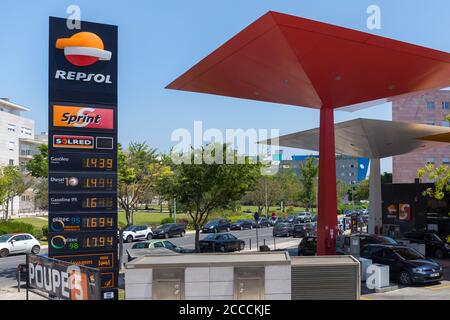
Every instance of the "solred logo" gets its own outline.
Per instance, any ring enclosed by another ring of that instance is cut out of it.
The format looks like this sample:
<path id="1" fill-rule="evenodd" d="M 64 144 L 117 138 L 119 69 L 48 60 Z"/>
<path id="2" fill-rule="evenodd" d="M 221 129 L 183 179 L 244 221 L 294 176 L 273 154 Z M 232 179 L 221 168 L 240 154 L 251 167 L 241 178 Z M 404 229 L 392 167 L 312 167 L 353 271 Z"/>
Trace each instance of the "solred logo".
<path id="1" fill-rule="evenodd" d="M 90 32 L 79 32 L 68 38 L 62 38 L 57 40 L 56 45 L 56 49 L 63 49 L 67 60 L 75 66 L 84 67 L 92 65 L 99 61 L 110 61 L 112 56 L 112 52 L 105 50 L 103 40 L 97 35 Z"/>
<path id="2" fill-rule="evenodd" d="M 59 135 L 54 135 L 53 140 L 53 147 L 56 148 L 63 148 L 84 149 L 94 149 L 94 137 L 90 136 L 79 136 Z"/>

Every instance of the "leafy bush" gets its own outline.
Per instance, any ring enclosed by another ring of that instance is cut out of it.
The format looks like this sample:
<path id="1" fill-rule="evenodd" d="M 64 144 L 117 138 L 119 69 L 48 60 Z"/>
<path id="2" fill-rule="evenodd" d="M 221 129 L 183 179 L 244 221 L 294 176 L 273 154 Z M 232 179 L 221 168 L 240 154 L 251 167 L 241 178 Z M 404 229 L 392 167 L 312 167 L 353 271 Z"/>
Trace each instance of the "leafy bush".
<path id="1" fill-rule="evenodd" d="M 48 226 L 44 226 L 43 225 L 42 230 L 43 237 L 48 238 Z"/>
<path id="2" fill-rule="evenodd" d="M 291 206 L 287 208 L 286 211 L 287 214 L 291 214 L 295 213 L 295 208 Z"/>
<path id="3" fill-rule="evenodd" d="M 173 218 L 167 217 L 169 218 L 165 218 L 161 220 L 161 225 L 166 224 L 174 223 L 174 218 Z"/>
<path id="4" fill-rule="evenodd" d="M 15 221 L 2 221 L 4 222 L 0 222 L 0 235 L 8 234 L 13 233 L 25 233 L 34 234 L 35 230 L 33 226 L 33 225 L 27 223 Z"/>
<path id="5" fill-rule="evenodd" d="M 42 240 L 44 239 L 43 232 L 42 230 L 38 229 L 34 229 L 32 233 L 31 234 L 38 240 Z"/>

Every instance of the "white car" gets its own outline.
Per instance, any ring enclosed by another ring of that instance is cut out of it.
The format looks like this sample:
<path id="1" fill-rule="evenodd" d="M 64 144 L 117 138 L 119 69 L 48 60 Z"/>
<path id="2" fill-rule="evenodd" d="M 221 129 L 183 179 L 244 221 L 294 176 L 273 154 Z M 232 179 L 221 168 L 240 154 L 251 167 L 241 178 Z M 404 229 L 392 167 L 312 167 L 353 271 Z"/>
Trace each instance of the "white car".
<path id="1" fill-rule="evenodd" d="M 38 254 L 40 251 L 40 245 L 39 241 L 35 239 L 32 235 L 28 234 L 8 234 L 0 236 L 0 257 L 5 257 L 11 254 L 29 253 Z"/>
<path id="2" fill-rule="evenodd" d="M 123 240 L 129 243 L 134 241 L 141 240 L 151 240 L 153 237 L 153 233 L 151 228 L 146 225 L 140 225 L 138 226 L 131 226 L 124 229 L 123 234 Z"/>

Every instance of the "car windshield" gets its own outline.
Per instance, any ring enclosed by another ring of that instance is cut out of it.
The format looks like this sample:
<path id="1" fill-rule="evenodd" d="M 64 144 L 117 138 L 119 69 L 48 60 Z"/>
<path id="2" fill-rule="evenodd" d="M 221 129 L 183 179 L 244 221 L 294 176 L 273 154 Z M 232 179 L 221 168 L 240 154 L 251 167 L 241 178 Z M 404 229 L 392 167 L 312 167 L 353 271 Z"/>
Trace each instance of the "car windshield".
<path id="1" fill-rule="evenodd" d="M 211 221 L 207 223 L 206 222 L 205 227 L 209 227 L 213 226 L 217 224 L 217 221 Z"/>
<path id="2" fill-rule="evenodd" d="M 210 234 L 212 235 L 208 235 L 206 238 L 205 236 L 205 240 L 217 240 L 215 239 L 219 236 L 215 234 Z"/>
<path id="3" fill-rule="evenodd" d="M 409 248 L 393 248 L 393 251 L 396 253 L 401 257 L 406 260 L 412 260 L 425 259 L 425 257 L 416 251 Z"/>
<path id="4" fill-rule="evenodd" d="M 125 229 L 123 230 L 126 231 L 136 231 L 138 227 L 134 226 L 130 226 Z"/>
<path id="5" fill-rule="evenodd" d="M 173 225 L 171 224 L 164 224 L 162 225 L 161 225 L 157 228 L 160 229 L 168 229 Z"/>
<path id="6" fill-rule="evenodd" d="M 430 241 L 436 241 L 441 242 L 442 240 L 441 238 L 434 233 L 429 233 L 428 236 Z"/>
<path id="7" fill-rule="evenodd" d="M 395 240 L 389 237 L 384 236 L 380 236 L 379 238 L 380 242 L 381 243 L 385 244 L 398 245 L 398 242 Z"/>
<path id="8" fill-rule="evenodd" d="M 0 243 L 6 243 L 12 236 L 11 234 L 7 234 L 5 235 L 1 235 L 0 238 Z"/>

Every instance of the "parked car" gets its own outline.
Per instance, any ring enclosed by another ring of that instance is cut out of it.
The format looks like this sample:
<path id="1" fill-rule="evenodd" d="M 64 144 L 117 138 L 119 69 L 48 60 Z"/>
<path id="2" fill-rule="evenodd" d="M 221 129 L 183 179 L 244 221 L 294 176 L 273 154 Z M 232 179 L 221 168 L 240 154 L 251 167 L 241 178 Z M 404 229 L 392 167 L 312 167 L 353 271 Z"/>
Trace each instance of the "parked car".
<path id="1" fill-rule="evenodd" d="M 271 224 L 269 219 L 265 218 L 261 218 L 258 223 L 256 227 L 259 228 L 266 228 L 271 227 Z"/>
<path id="2" fill-rule="evenodd" d="M 199 241 L 200 252 L 229 252 L 240 251 L 245 248 L 245 242 L 237 238 L 234 235 L 227 233 L 223 234 L 212 234 L 207 236 L 202 240 Z"/>
<path id="3" fill-rule="evenodd" d="M 308 223 L 312 221 L 312 217 L 311 213 L 307 212 L 301 212 L 303 213 L 299 213 L 297 217 L 298 217 L 299 221 L 299 223 Z"/>
<path id="4" fill-rule="evenodd" d="M 293 235 L 293 231 L 294 229 L 293 224 L 285 222 L 280 222 L 275 225 L 273 231 L 273 237 L 289 237 Z"/>
<path id="5" fill-rule="evenodd" d="M 450 256 L 450 244 L 445 241 L 436 234 L 437 233 L 426 231 L 414 231 L 405 233 L 403 239 L 413 243 L 426 245 L 425 246 L 426 257 L 434 257 L 437 259 L 441 259 Z"/>
<path id="6" fill-rule="evenodd" d="M 403 285 L 407 286 L 416 283 L 429 283 L 438 282 L 443 279 L 443 268 L 436 262 L 430 259 L 428 259 L 417 251 L 406 246 L 392 245 L 382 245 L 378 244 L 374 245 L 370 244 L 365 247 L 361 255 L 363 258 L 370 259 L 375 263 L 389 266 L 390 275 L 391 279 L 399 281 Z"/>
<path id="7" fill-rule="evenodd" d="M 153 231 L 153 238 L 170 238 L 176 236 L 184 237 L 186 233 L 185 228 L 186 226 L 183 224 L 177 224 L 174 223 L 170 224 L 163 224 Z"/>
<path id="8" fill-rule="evenodd" d="M 317 245 L 317 237 L 313 236 L 308 236 L 304 238 L 303 238 L 298 247 L 298 255 L 301 256 L 314 256 L 316 255 Z"/>
<path id="9" fill-rule="evenodd" d="M 293 237 L 296 238 L 303 238 L 309 236 L 314 236 L 315 234 L 315 227 L 313 224 L 309 223 L 307 224 L 300 224 L 294 225 L 293 233 Z"/>
<path id="10" fill-rule="evenodd" d="M 230 222 L 224 219 L 218 219 L 216 220 L 212 220 L 207 223 L 203 226 L 202 231 L 204 233 L 214 233 L 225 232 L 229 232 L 231 227 Z"/>
<path id="11" fill-rule="evenodd" d="M 127 250 L 128 260 L 129 261 L 136 259 L 136 258 L 152 252 L 155 250 L 163 248 L 178 253 L 192 253 L 196 250 L 187 249 L 182 247 L 177 246 L 171 242 L 167 240 L 149 240 L 151 241 L 140 242 L 133 245 L 132 248 Z"/>
<path id="12" fill-rule="evenodd" d="M 31 234 L 7 234 L 0 236 L 0 258 L 6 257 L 11 254 L 30 253 L 39 254 L 40 250 L 40 245 L 39 241 L 34 238 Z"/>
<path id="13" fill-rule="evenodd" d="M 153 234 L 152 230 L 149 226 L 145 225 L 138 225 L 134 226 L 130 226 L 123 230 L 123 240 L 129 243 L 139 240 L 149 240 L 153 238 Z"/>
<path id="14" fill-rule="evenodd" d="M 254 222 L 251 220 L 239 220 L 231 224 L 230 229 L 233 230 L 237 230 L 252 229 L 254 226 Z"/>
<path id="15" fill-rule="evenodd" d="M 364 247 L 370 244 L 375 244 L 396 245 L 400 245 L 397 241 L 389 237 L 379 235 L 363 233 L 358 233 L 350 235 L 343 235 L 338 237 L 337 246 L 337 254 L 345 254 L 350 246 L 351 237 L 358 237 L 360 240 L 360 253 L 362 253 Z"/>

